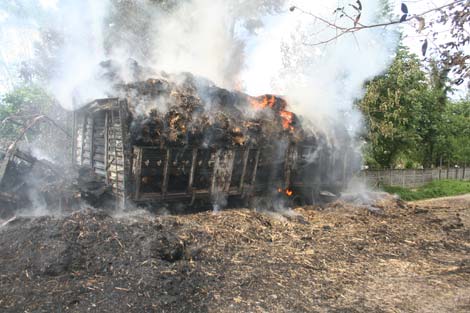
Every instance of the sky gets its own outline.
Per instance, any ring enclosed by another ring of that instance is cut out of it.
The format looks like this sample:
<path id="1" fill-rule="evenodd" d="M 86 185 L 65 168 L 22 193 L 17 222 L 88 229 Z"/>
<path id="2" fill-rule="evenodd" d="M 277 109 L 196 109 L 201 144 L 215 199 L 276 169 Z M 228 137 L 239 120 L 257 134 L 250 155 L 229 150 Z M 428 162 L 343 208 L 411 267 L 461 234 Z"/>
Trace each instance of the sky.
<path id="1" fill-rule="evenodd" d="M 39 35 L 34 21 L 26 20 L 24 22 L 23 27 L 12 26 L 9 22 L 9 18 L 8 14 L 0 9 L 0 51 L 0 94 L 3 94 L 12 88 L 15 82 L 15 67 L 12 65 L 31 58 L 34 52 L 34 41 L 39 39 Z M 415 28 L 411 25 L 406 25 L 402 28 L 405 35 L 404 43 L 409 46 L 412 52 L 421 55 L 421 45 L 426 35 L 416 33 Z M 451 0 L 414 0 L 410 1 L 405 1 L 411 14 L 422 12 L 434 7 L 437 7 L 449 2 Z M 266 45 L 263 49 L 259 49 L 255 52 L 263 56 L 254 56 L 247 60 L 246 68 L 255 67 L 256 65 L 255 61 L 257 57 L 261 57 L 265 58 L 271 54 L 273 62 L 278 62 L 279 57 L 273 55 L 281 53 Z M 39 0 L 39 9 L 46 13 L 56 10 L 59 0 Z M 257 92 L 261 90 L 266 89 L 271 82 L 256 80 L 249 82 L 250 86 L 249 91 Z M 400 7 L 401 1 L 396 1 L 394 7 L 395 14 L 400 14 Z M 279 64 L 274 64 L 274 66 L 269 66 L 263 65 L 267 68 L 257 70 L 263 70 L 268 73 Z M 457 93 L 464 95 L 467 91 L 463 85 Z M 441 40 L 445 39 L 446 30 L 445 27 L 441 27 L 442 35 Z M 257 42 L 248 42 L 247 51 L 253 48 L 250 44 L 253 45 Z M 277 22 L 266 18 L 264 23 L 275 23 Z M 280 29 L 284 25 L 277 25 Z M 274 36 L 271 32 L 268 36 Z M 295 0 L 291 3 L 297 4 Z"/>
<path id="2" fill-rule="evenodd" d="M 403 32 L 405 36 L 403 43 L 410 48 L 410 51 L 420 56 L 423 56 L 421 50 L 423 42 L 426 37 L 426 31 L 423 31 L 421 34 L 416 32 L 417 24 L 413 23 L 408 25 L 403 25 Z M 402 1 L 408 5 L 409 13 L 414 14 L 424 12 L 432 8 L 439 7 L 451 2 L 451 0 L 415 0 L 411 1 Z M 433 44 L 438 44 L 446 41 L 449 37 L 449 31 L 450 27 L 447 25 L 435 25 L 432 30 L 440 33 L 438 39 Z M 451 95 L 451 98 L 456 99 L 462 98 L 469 94 L 470 91 L 467 84 L 465 83 L 455 88 L 454 94 Z M 398 5 L 396 9 L 397 14 L 401 13 Z M 468 45 L 465 50 L 470 54 L 470 48 Z M 432 17 L 431 13 L 430 15 L 426 15 L 426 17 Z M 470 25 L 468 25 L 468 31 L 470 31 Z"/>

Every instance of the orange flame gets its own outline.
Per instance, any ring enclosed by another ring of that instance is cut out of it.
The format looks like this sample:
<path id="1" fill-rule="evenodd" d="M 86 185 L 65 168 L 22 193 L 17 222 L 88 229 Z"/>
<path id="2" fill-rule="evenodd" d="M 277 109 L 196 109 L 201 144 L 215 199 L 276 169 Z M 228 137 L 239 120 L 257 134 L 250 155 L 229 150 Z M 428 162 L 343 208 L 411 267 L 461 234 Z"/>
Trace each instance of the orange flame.
<path id="1" fill-rule="evenodd" d="M 279 188 L 277 189 L 278 193 L 283 193 L 288 196 L 289 196 L 289 197 L 293 195 L 293 190 L 289 189 L 291 188 L 286 188 L 284 191 L 282 188 Z"/>
<path id="2" fill-rule="evenodd" d="M 251 99 L 250 102 L 253 107 L 257 109 L 263 109 L 267 107 L 274 108 L 274 105 L 276 101 L 276 99 L 274 96 L 270 95 L 265 95 L 267 96 L 263 96 Z"/>
<path id="3" fill-rule="evenodd" d="M 291 125 L 293 121 L 294 116 L 292 112 L 286 111 L 282 111 L 278 114 L 281 116 L 282 120 L 282 124 L 284 129 L 289 129 L 293 131 L 294 129 L 295 128 Z"/>
<path id="4" fill-rule="evenodd" d="M 277 111 L 282 120 L 282 125 L 284 129 L 292 131 L 295 129 L 292 125 L 294 118 L 294 114 L 286 110 L 287 104 L 283 98 L 277 98 L 273 95 L 267 95 L 259 97 L 250 99 L 250 102 L 253 107 L 257 109 L 263 109 L 268 107 Z M 276 107 L 276 101 L 279 104 Z"/>

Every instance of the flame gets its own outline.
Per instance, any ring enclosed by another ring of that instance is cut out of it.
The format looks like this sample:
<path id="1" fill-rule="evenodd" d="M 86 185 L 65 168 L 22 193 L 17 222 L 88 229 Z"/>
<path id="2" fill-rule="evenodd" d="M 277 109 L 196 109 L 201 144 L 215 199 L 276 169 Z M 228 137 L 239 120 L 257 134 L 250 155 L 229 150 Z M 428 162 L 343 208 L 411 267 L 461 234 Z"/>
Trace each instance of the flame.
<path id="1" fill-rule="evenodd" d="M 289 189 L 291 188 L 286 188 L 284 191 L 282 188 L 279 188 L 277 189 L 278 193 L 283 193 L 288 196 L 289 196 L 289 197 L 293 195 L 293 190 Z"/>
<path id="2" fill-rule="evenodd" d="M 294 129 L 295 128 L 291 125 L 293 121 L 294 117 L 293 113 L 288 111 L 282 111 L 278 114 L 281 116 L 282 120 L 282 124 L 284 129 L 290 129 L 292 132 Z"/>
<path id="3" fill-rule="evenodd" d="M 282 124 L 283 128 L 287 130 L 294 131 L 292 124 L 294 120 L 294 114 L 286 110 L 287 104 L 285 100 L 281 98 L 277 98 L 273 95 L 265 95 L 259 97 L 250 99 L 250 104 L 256 109 L 263 109 L 268 107 L 277 111 L 282 120 Z"/>
<path id="4" fill-rule="evenodd" d="M 260 96 L 262 97 L 252 98 L 250 101 L 250 102 L 253 107 L 257 109 L 263 109 L 267 107 L 274 108 L 274 103 L 275 105 L 276 100 L 275 96 L 271 95 Z"/>

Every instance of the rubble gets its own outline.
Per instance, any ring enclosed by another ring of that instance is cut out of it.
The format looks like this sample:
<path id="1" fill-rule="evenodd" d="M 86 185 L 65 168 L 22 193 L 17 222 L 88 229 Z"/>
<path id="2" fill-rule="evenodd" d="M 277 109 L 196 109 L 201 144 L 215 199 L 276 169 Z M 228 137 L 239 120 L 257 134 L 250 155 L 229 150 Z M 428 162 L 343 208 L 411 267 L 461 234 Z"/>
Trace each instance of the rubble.
<path id="1" fill-rule="evenodd" d="M 53 164 L 45 160 L 38 160 L 30 154 L 17 149 L 4 153 L 0 161 L 0 220 L 7 220 L 13 218 L 17 213 L 26 214 L 41 207 L 49 213 L 58 213 L 71 212 L 79 209 L 84 201 L 89 205 L 101 206 L 112 199 L 109 189 L 101 178 L 88 169 L 72 167 L 68 164 L 64 166 Z"/>

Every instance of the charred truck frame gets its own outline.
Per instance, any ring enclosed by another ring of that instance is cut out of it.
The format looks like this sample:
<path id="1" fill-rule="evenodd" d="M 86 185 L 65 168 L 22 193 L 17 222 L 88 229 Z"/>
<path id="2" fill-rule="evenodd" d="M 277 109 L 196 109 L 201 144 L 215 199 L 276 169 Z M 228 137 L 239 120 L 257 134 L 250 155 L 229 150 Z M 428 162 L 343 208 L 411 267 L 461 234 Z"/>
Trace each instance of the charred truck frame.
<path id="1" fill-rule="evenodd" d="M 348 166 L 349 147 L 338 149 L 328 144 L 326 136 L 302 128 L 296 115 L 286 110 L 287 104 L 283 98 L 270 95 L 255 98 L 242 93 L 229 91 L 217 87 L 207 82 L 202 83 L 188 73 L 176 79 L 153 79 L 131 84 L 122 84 L 115 88 L 117 97 L 96 100 L 74 112 L 73 159 L 76 164 L 90 168 L 104 180 L 118 199 L 140 203 L 164 203 L 177 202 L 192 205 L 211 202 L 215 205 L 225 205 L 229 199 L 250 200 L 256 197 L 271 197 L 279 195 L 297 202 L 313 202 L 323 189 L 335 193 L 344 186 L 353 172 Z"/>

